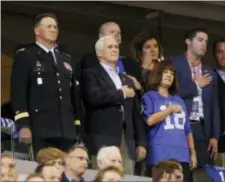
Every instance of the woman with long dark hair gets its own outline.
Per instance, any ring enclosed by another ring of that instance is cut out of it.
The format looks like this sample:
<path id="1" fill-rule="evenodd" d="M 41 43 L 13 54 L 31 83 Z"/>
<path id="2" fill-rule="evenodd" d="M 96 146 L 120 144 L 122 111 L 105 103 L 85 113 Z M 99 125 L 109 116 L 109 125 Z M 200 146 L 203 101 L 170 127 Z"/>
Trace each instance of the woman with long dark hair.
<path id="1" fill-rule="evenodd" d="M 147 89 L 146 84 L 147 84 L 150 72 L 152 71 L 156 62 L 159 62 L 163 60 L 164 59 L 162 53 L 162 48 L 160 44 L 159 40 L 157 36 L 149 32 L 145 31 L 142 32 L 136 35 L 133 41 L 131 48 L 132 57 L 138 62 L 142 70 L 142 74 L 144 82 L 144 90 L 146 91 Z"/>

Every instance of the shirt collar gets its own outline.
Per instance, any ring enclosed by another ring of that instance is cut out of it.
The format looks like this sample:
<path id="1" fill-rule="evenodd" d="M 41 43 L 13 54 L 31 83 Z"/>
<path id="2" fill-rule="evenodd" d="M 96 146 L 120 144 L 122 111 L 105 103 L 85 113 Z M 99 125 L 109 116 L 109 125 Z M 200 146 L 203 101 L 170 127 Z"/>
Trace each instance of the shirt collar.
<path id="1" fill-rule="evenodd" d="M 103 67 L 105 70 L 112 72 L 116 72 L 118 75 L 119 71 L 119 67 L 117 65 L 115 69 L 104 63 L 100 62 L 100 63 Z"/>
<path id="2" fill-rule="evenodd" d="M 68 176 L 64 171 L 65 176 L 68 180 L 70 182 L 77 182 L 70 176 Z M 84 182 L 84 178 L 82 176 L 78 182 Z"/>
<path id="3" fill-rule="evenodd" d="M 36 41 L 36 44 L 40 47 L 47 53 L 49 53 L 50 50 L 52 53 L 54 53 L 54 48 L 57 46 L 55 46 L 51 49 L 49 50 L 48 48 Z"/>
<path id="4" fill-rule="evenodd" d="M 195 66 L 191 65 L 191 64 L 187 57 L 187 54 L 185 53 L 186 58 L 188 63 L 191 69 L 192 68 L 201 69 L 202 65 L 202 63 L 201 63 L 197 66 Z"/>

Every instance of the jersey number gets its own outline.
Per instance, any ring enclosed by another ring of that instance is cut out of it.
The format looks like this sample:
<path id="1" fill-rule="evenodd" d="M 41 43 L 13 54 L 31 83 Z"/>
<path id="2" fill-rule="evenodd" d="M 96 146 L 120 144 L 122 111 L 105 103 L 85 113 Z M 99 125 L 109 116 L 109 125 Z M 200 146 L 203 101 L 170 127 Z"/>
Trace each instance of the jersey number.
<path id="1" fill-rule="evenodd" d="M 177 114 L 173 114 L 174 121 L 172 124 L 172 121 L 171 116 L 167 116 L 165 120 L 164 130 L 165 128 L 165 130 L 176 129 L 184 129 L 185 121 L 186 121 L 185 114 L 183 113 L 175 113 Z"/>

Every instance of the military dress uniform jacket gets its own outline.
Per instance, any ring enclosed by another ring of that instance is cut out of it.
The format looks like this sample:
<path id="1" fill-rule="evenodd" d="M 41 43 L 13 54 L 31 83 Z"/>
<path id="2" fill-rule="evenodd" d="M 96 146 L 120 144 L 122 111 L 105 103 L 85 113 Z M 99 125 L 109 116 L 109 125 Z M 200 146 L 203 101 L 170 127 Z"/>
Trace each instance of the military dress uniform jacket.
<path id="1" fill-rule="evenodd" d="M 15 56 L 12 70 L 11 85 L 11 98 L 13 109 L 15 113 L 15 117 L 16 125 L 19 129 L 23 127 L 29 127 L 32 131 L 33 137 L 44 138 L 52 138 L 57 137 L 74 139 L 76 136 L 76 130 L 75 121 L 79 120 L 80 112 L 79 107 L 79 102 L 77 92 L 77 87 L 76 82 L 73 76 L 72 61 L 70 56 L 57 50 L 54 52 L 57 62 L 56 64 L 52 55 L 53 54 L 48 53 L 36 44 L 31 44 L 25 48 L 18 50 Z"/>

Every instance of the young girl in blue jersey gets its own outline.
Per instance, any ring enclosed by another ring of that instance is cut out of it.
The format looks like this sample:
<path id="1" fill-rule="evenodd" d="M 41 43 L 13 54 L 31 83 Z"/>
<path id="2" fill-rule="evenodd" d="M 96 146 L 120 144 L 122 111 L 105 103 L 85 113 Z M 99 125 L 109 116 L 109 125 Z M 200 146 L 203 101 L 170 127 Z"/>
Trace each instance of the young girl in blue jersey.
<path id="1" fill-rule="evenodd" d="M 148 83 L 150 89 L 147 93 L 143 95 L 142 100 L 143 110 L 143 114 L 146 124 L 149 126 L 147 136 L 148 134 L 148 144 L 147 167 L 147 174 L 151 176 L 151 170 L 152 166 L 153 166 L 161 161 L 168 159 L 174 159 L 180 162 L 183 168 L 184 176 L 184 180 L 191 181 L 191 176 L 190 169 L 194 169 L 197 165 L 196 155 L 192 133 L 189 119 L 187 115 L 184 101 L 177 95 L 178 88 L 176 78 L 176 73 L 173 67 L 171 62 L 167 61 L 157 62 Z"/>

